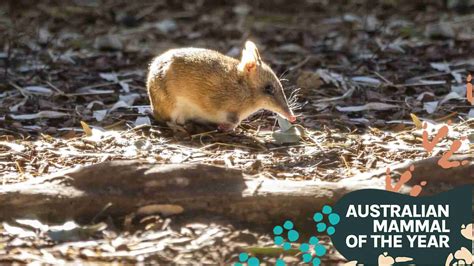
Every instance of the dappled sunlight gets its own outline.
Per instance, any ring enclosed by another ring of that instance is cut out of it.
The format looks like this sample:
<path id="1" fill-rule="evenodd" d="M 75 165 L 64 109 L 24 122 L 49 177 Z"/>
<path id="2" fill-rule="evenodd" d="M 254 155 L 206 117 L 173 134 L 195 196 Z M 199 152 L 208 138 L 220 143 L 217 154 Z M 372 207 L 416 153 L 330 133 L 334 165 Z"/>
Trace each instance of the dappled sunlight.
<path id="1" fill-rule="evenodd" d="M 267 229 L 291 218 L 297 228 L 317 228 L 306 215 L 358 189 L 380 189 L 420 198 L 472 182 L 474 135 L 474 103 L 473 96 L 474 46 L 472 1 L 339 1 L 213 1 L 135 1 L 113 0 L 62 1 L 44 0 L 33 3 L 9 0 L 0 2 L 0 196 L 0 234 L 0 262 L 39 263 L 51 264 L 105 262 L 180 264 L 297 264 L 299 251 L 304 253 L 303 261 L 330 265 L 348 262 L 335 249 L 329 236 L 317 236 L 320 256 L 298 248 L 281 251 L 289 245 L 276 246 Z M 380 255 L 379 260 L 391 263 L 407 259 L 388 250 Z M 459 249 L 450 259 L 464 256 L 465 250 Z M 471 224 L 463 227 L 462 235 L 469 235 Z"/>

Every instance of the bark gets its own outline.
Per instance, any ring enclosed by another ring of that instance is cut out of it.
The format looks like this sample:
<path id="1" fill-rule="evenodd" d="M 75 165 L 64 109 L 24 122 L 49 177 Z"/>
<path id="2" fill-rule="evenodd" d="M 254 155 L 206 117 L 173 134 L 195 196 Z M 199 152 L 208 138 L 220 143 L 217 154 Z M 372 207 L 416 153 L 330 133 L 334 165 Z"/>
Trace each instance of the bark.
<path id="1" fill-rule="evenodd" d="M 77 168 L 27 182 L 2 186 L 0 190 L 0 221 L 18 217 L 32 217 L 54 222 L 72 219 L 88 223 L 96 216 L 109 216 L 118 217 L 133 213 L 160 213 L 164 214 L 189 213 L 209 213 L 223 215 L 236 221 L 272 225 L 287 218 L 307 220 L 309 214 L 321 209 L 324 204 L 332 205 L 345 194 L 355 190 L 367 188 L 385 189 L 385 168 L 374 172 L 343 179 L 338 182 L 276 180 L 247 176 L 239 170 L 199 164 L 157 165 L 139 161 L 111 161 L 85 167 Z M 454 185 L 473 183 L 474 177 L 474 159 L 469 156 L 463 156 L 470 163 L 456 168 L 442 169 L 438 166 L 436 157 L 415 162 L 415 171 L 411 184 L 416 184 L 423 179 L 435 188 L 438 181 Z M 406 170 L 410 163 L 391 166 L 393 176 Z M 403 192 L 409 191 L 410 187 L 406 185 Z"/>

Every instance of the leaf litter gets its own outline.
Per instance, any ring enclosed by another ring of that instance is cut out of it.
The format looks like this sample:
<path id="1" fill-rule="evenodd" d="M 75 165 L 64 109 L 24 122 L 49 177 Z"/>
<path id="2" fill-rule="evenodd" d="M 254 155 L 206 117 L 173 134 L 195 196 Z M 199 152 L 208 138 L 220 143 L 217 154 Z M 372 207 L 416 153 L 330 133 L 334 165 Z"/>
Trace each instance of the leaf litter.
<path id="1" fill-rule="evenodd" d="M 461 15 L 434 2 L 426 3 L 421 13 L 413 0 L 397 4 L 385 1 L 366 7 L 351 1 L 343 5 L 322 1 L 292 2 L 283 8 L 261 1 L 249 3 L 231 1 L 226 5 L 215 5 L 206 1 L 172 4 L 105 0 L 101 1 L 40 3 L 21 6 L 21 15 L 1 17 L 0 27 L 6 38 L 0 39 L 0 133 L 0 168 L 1 184 L 16 183 L 80 165 L 88 165 L 110 160 L 139 159 L 157 163 L 201 163 L 238 168 L 251 175 L 280 179 L 336 181 L 397 162 L 422 159 L 428 156 L 421 145 L 421 124 L 426 122 L 431 133 L 452 119 L 448 138 L 440 143 L 432 153 L 440 153 L 454 138 L 468 135 L 459 152 L 470 152 L 474 136 L 474 109 L 466 100 L 464 78 L 474 70 L 473 37 L 472 14 Z M 71 222 L 59 225 L 49 225 L 33 219 L 2 223 L 0 230 L 0 261 L 6 262 L 63 264 L 70 261 L 135 262 L 139 261 L 190 264 L 229 264 L 245 246 L 274 262 L 272 238 L 264 231 L 214 217 L 159 216 L 148 214 L 145 208 L 140 215 L 133 214 L 120 220 L 91 221 L 82 225 Z M 241 44 L 247 37 L 256 41 L 263 57 L 281 77 L 288 96 L 298 87 L 297 97 L 290 97 L 299 119 L 294 125 L 268 112 L 259 112 L 245 121 L 232 133 L 223 133 L 194 125 L 175 132 L 164 124 L 155 122 L 150 114 L 145 86 L 146 70 L 151 58 L 158 53 L 178 46 L 193 46 L 210 48 L 239 57 Z M 324 262 L 343 262 L 343 258 L 332 250 Z M 179 207 L 155 206 L 175 214 L 179 213 Z M 2 14 L 9 14 L 3 2 L 0 6 Z"/>

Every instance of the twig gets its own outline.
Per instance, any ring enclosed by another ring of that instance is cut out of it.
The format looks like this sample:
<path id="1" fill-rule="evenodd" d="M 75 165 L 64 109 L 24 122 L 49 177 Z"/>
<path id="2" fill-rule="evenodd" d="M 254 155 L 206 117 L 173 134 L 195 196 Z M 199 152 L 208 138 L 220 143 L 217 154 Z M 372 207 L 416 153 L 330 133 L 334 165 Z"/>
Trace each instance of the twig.
<path id="1" fill-rule="evenodd" d="M 218 145 L 225 146 L 235 147 L 240 148 L 245 148 L 250 149 L 257 150 L 256 148 L 247 146 L 233 144 L 227 143 L 217 142 L 215 143 L 209 144 L 200 148 L 201 150 L 210 148 L 211 147 Z"/>
<path id="2" fill-rule="evenodd" d="M 191 136 L 192 139 L 199 136 L 199 137 L 204 136 L 210 135 L 210 134 L 214 133 L 218 133 L 218 130 L 211 130 L 213 131 L 209 131 L 205 132 L 192 135 Z"/>
<path id="3" fill-rule="evenodd" d="M 373 73 L 383 80 L 391 86 L 393 85 L 393 82 L 392 82 L 387 79 L 382 75 L 376 71 L 373 71 Z"/>

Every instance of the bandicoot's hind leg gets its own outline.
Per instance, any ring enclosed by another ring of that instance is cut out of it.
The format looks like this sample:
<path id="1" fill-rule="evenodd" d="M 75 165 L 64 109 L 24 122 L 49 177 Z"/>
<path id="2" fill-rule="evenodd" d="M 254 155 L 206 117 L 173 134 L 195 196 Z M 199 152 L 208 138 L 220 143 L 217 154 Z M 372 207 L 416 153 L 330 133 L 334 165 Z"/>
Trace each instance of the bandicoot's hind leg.
<path id="1" fill-rule="evenodd" d="M 164 81 L 165 76 L 165 72 L 163 72 L 163 66 L 162 62 L 158 60 L 154 60 L 150 66 L 150 70 L 147 77 L 147 83 L 146 85 L 149 97 L 152 113 L 154 118 L 159 121 L 169 121 L 171 118 L 171 112 L 174 108 L 175 102 L 172 96 L 168 90 L 165 82 Z"/>
<path id="2" fill-rule="evenodd" d="M 169 113 L 167 108 L 172 108 L 169 103 L 161 102 L 157 103 L 152 103 L 151 106 L 152 114 L 156 121 L 170 121 L 171 119 L 170 113 Z"/>
<path id="3" fill-rule="evenodd" d="M 171 116 L 170 111 L 174 109 L 174 101 L 167 95 L 163 88 L 159 87 L 156 81 L 149 81 L 147 85 L 148 89 L 149 98 L 152 112 L 154 118 L 159 121 L 167 121 L 171 120 Z"/>

